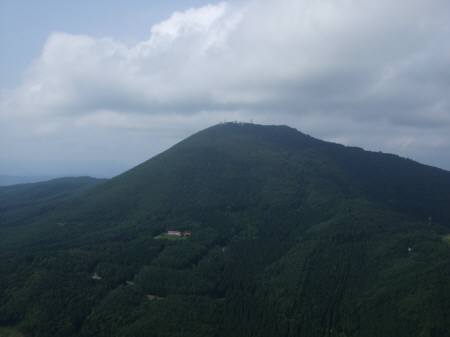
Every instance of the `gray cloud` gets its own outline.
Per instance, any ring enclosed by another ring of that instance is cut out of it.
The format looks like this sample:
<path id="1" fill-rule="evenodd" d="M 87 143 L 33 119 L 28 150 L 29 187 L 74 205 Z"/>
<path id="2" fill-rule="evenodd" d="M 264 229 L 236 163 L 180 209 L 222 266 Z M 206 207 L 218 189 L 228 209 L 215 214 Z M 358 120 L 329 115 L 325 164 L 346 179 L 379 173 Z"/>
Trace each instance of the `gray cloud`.
<path id="1" fill-rule="evenodd" d="M 115 39 L 56 33 L 49 37 L 40 55 L 26 73 L 23 83 L 14 91 L 2 94 L 0 110 L 0 129 L 2 140 L 0 159 L 18 163 L 27 156 L 37 161 L 52 160 L 61 172 L 65 166 L 58 159 L 61 151 L 86 164 L 84 170 L 89 174 L 97 161 L 121 161 L 130 165 L 137 163 L 193 131 L 225 119 L 253 120 L 263 123 L 290 124 L 315 136 L 377 150 L 394 152 L 449 169 L 450 122 L 450 3 L 444 0 L 378 1 L 327 0 L 323 1 L 303 0 L 261 1 L 250 0 L 245 2 L 221 3 L 175 13 L 165 21 L 153 26 L 148 39 L 132 45 L 127 45 Z M 104 151 L 109 145 L 126 151 L 117 159 L 117 151 Z M 131 154 L 125 149 L 140 148 Z"/>

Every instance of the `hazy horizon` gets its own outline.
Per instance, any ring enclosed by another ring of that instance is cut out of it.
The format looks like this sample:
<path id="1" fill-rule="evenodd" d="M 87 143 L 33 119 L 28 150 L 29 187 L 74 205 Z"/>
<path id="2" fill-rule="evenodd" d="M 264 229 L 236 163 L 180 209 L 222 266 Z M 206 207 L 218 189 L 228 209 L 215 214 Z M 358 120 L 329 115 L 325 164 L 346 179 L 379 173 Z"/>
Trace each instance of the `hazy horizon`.
<path id="1" fill-rule="evenodd" d="M 166 148 L 141 161 L 136 163 L 131 166 L 127 167 L 120 171 L 114 172 L 110 174 L 103 174 L 95 175 L 87 173 L 73 172 L 62 172 L 50 174 L 29 174 L 19 175 L 11 174 L 0 172 L 0 178 L 7 176 L 14 178 L 23 178 L 27 182 L 35 182 L 42 181 L 59 178 L 70 177 L 90 176 L 90 177 L 102 179 L 109 179 L 121 174 L 148 160 L 161 153 L 167 150 L 171 147 L 177 143 L 175 143 L 170 145 Z M 384 152 L 386 154 L 390 154 L 399 155 L 395 153 Z M 413 160 L 417 162 L 419 161 L 413 159 L 413 158 L 403 157 L 405 158 Z M 440 168 L 444 170 L 450 171 L 450 169 Z M 425 165 L 430 165 L 425 163 L 418 162 Z M 374 150 L 363 149 L 368 151 L 372 151 Z M 315 138 L 317 138 L 312 135 L 308 135 Z M 376 150 L 373 152 L 381 152 Z M 344 144 L 340 144 L 342 145 L 351 146 Z M 0 185 L 2 185 L 1 182 L 0 180 Z M 193 134 L 189 134 L 189 136 Z M 355 146 L 357 145 L 350 145 Z"/>

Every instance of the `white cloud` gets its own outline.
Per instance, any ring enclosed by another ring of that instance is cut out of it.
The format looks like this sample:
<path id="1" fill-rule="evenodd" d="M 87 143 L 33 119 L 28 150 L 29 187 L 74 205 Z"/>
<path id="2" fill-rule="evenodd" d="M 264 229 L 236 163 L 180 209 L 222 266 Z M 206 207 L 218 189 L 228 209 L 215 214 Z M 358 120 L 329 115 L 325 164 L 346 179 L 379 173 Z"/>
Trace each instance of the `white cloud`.
<path id="1" fill-rule="evenodd" d="M 99 38 L 55 32 L 48 39 L 41 54 L 27 72 L 23 83 L 15 91 L 3 94 L 0 109 L 0 131 L 9 148 L 0 146 L 0 153 L 3 157 L 27 144 L 25 139 L 19 143 L 13 132 L 26 133 L 30 148 L 34 148 L 33 137 L 46 137 L 48 142 L 63 138 L 68 130 L 83 137 L 80 141 L 87 147 L 93 141 L 102 142 L 98 135 L 109 135 L 104 141 L 119 143 L 127 141 L 120 135 L 151 130 L 142 140 L 162 143 L 155 130 L 169 130 L 174 141 L 194 130 L 225 119 L 252 119 L 256 121 L 290 124 L 319 137 L 344 140 L 350 144 L 396 152 L 450 168 L 450 163 L 443 152 L 450 148 L 450 41 L 450 4 L 443 0 L 380 1 L 322 0 L 250 0 L 246 2 L 221 3 L 174 13 L 170 18 L 151 27 L 149 38 L 134 45 L 127 45 L 113 38 Z M 145 154 L 143 149 L 131 162 L 145 159 L 151 153 Z M 96 136 L 86 134 L 86 130 L 100 130 Z"/>

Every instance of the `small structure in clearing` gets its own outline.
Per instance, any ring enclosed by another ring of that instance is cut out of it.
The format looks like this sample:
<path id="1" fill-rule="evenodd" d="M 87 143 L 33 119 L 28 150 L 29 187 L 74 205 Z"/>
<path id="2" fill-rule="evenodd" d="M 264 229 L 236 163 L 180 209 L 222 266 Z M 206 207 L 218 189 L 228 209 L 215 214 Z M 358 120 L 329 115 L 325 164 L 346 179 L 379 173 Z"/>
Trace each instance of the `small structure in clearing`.
<path id="1" fill-rule="evenodd" d="M 190 231 L 189 231 L 169 230 L 168 231 L 159 235 L 154 238 L 157 239 L 180 239 L 187 238 L 192 236 L 192 232 Z"/>
<path id="2" fill-rule="evenodd" d="M 151 294 L 147 294 L 146 297 L 147 299 L 151 301 L 156 300 L 162 300 L 163 298 L 163 297 Z"/>
<path id="3" fill-rule="evenodd" d="M 91 278 L 94 280 L 100 280 L 103 278 L 101 277 L 96 273 L 95 272 Z"/>
<path id="4" fill-rule="evenodd" d="M 180 237 L 182 236 L 182 232 L 177 230 L 168 230 L 167 233 L 168 236 L 175 236 Z"/>
<path id="5" fill-rule="evenodd" d="M 191 231 L 184 231 L 172 230 L 168 230 L 167 233 L 168 236 L 185 237 L 190 237 L 192 235 Z"/>

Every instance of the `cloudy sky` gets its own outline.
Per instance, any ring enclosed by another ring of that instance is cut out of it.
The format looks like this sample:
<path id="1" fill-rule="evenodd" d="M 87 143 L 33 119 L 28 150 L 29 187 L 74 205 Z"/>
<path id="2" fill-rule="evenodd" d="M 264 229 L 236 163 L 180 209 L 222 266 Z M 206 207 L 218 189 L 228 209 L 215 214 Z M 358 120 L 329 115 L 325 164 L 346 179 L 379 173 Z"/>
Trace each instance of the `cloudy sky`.
<path id="1" fill-rule="evenodd" d="M 225 120 L 253 121 L 264 124 L 287 124 L 316 137 L 372 150 L 395 153 L 429 164 L 450 170 L 450 4 L 447 0 L 276 0 L 250 0 L 221 2 L 195 1 L 95 1 L 60 2 L 48 1 L 0 0 L 0 173 L 20 175 L 78 175 L 111 176 L 129 168 L 161 151 L 195 131 Z"/>

